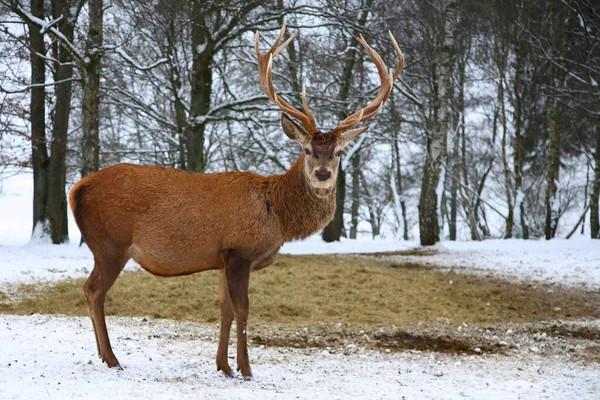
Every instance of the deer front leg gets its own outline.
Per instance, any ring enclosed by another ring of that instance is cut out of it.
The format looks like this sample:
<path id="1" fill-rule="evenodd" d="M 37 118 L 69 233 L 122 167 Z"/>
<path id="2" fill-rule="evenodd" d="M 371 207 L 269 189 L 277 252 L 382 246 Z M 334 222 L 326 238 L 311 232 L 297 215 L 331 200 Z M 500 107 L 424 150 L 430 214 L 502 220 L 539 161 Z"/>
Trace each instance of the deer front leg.
<path id="1" fill-rule="evenodd" d="M 248 289 L 251 262 L 231 252 L 228 257 L 226 269 L 227 287 L 236 323 L 237 337 L 237 363 L 239 369 L 246 380 L 251 379 L 252 375 L 248 358 L 247 345 L 247 337 L 246 333 L 249 308 Z"/>
<path id="2" fill-rule="evenodd" d="M 227 377 L 233 377 L 232 371 L 228 363 L 228 349 L 231 325 L 234 318 L 233 309 L 227 287 L 226 267 L 219 271 L 219 305 L 221 317 L 220 335 L 216 361 L 218 371 L 222 371 Z"/>

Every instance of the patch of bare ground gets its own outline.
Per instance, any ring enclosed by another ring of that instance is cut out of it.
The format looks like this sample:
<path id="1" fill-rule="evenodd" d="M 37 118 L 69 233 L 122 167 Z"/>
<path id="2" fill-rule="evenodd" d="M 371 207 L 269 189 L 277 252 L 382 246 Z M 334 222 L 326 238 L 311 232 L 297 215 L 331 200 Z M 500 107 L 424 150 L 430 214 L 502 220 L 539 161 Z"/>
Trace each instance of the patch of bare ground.
<path id="1" fill-rule="evenodd" d="M 539 331 L 543 332 L 551 336 L 561 338 L 570 338 L 588 340 L 596 340 L 600 341 L 600 328 L 597 326 L 584 326 L 565 323 L 557 323 L 555 322 L 539 328 Z"/>
<path id="2" fill-rule="evenodd" d="M 454 337 L 420 331 L 420 333 L 399 330 L 395 327 L 380 327 L 374 330 L 370 327 L 339 326 L 342 324 L 299 327 L 279 326 L 275 329 L 261 325 L 249 338 L 255 344 L 268 346 L 300 348 L 314 348 L 325 349 L 331 352 L 341 352 L 348 354 L 361 349 L 368 349 L 385 350 L 385 352 L 410 350 L 421 351 L 430 351 L 451 354 L 457 354 L 480 355 L 484 353 L 503 353 L 503 349 L 492 345 L 476 343 L 469 338 Z"/>
<path id="3" fill-rule="evenodd" d="M 281 255 L 273 266 L 252 274 L 250 286 L 250 340 L 259 345 L 306 348 L 310 347 L 336 351 L 351 352 L 359 347 L 387 351 L 413 350 L 463 354 L 511 353 L 523 351 L 544 354 L 564 354 L 571 357 L 589 360 L 600 360 L 598 330 L 595 324 L 583 329 L 580 325 L 565 327 L 565 321 L 593 320 L 600 321 L 600 293 L 578 289 L 506 281 L 499 278 L 460 274 L 447 270 L 390 260 L 387 256 L 378 257 L 327 255 L 295 256 Z M 217 297 L 218 272 L 212 271 L 177 278 L 160 278 L 143 271 L 123 273 L 107 296 L 106 315 L 159 318 L 215 324 L 220 320 Z M 45 284 L 22 284 L 0 289 L 0 313 L 87 315 L 87 303 L 82 289 L 85 278 Z M 553 327 L 544 321 L 562 321 Z"/>
<path id="4" fill-rule="evenodd" d="M 377 341 L 377 347 L 399 351 L 406 350 L 431 351 L 443 353 L 462 354 L 476 355 L 485 351 L 487 353 L 496 353 L 501 352 L 499 347 L 495 347 L 484 344 L 477 345 L 469 340 L 461 340 L 455 337 L 447 336 L 438 337 L 398 331 L 392 334 L 382 333 L 375 334 L 374 337 Z"/>

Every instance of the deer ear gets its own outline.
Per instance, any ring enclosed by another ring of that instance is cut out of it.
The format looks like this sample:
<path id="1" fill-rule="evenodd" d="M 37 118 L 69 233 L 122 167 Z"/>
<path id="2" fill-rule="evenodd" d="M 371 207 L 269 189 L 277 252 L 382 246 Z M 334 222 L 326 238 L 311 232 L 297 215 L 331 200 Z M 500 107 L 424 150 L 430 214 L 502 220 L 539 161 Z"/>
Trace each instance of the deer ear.
<path id="1" fill-rule="evenodd" d="M 341 138 L 343 143 L 343 147 L 347 146 L 349 142 L 356 138 L 357 137 L 368 129 L 368 125 L 364 127 L 348 130 L 341 134 Z"/>
<path id="2" fill-rule="evenodd" d="M 307 135 L 306 131 L 299 126 L 286 114 L 282 112 L 281 122 L 284 132 L 289 138 L 298 142 L 301 144 L 306 144 Z"/>

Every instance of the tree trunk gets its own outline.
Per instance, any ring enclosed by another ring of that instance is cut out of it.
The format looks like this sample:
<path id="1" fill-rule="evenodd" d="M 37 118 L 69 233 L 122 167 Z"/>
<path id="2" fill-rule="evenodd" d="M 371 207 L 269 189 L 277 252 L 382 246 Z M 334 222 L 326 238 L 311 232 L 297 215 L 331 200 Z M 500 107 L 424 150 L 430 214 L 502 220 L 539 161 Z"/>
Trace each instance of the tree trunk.
<path id="1" fill-rule="evenodd" d="M 100 151 L 99 130 L 100 81 L 101 53 L 101 48 L 103 41 L 103 0 L 89 0 L 88 4 L 89 8 L 89 21 L 88 34 L 86 44 L 86 62 L 82 69 L 83 87 L 83 101 L 82 105 L 83 117 L 83 168 L 81 173 L 82 177 L 98 171 L 99 167 L 99 155 Z"/>
<path id="2" fill-rule="evenodd" d="M 49 236 L 49 228 L 46 218 L 47 188 L 47 169 L 49 160 L 46 147 L 45 98 L 45 88 L 41 86 L 31 88 L 30 109 L 31 137 L 32 147 L 32 160 L 34 187 L 33 198 L 33 223 L 32 234 Z M 37 55 L 46 53 L 43 35 L 37 25 L 29 24 L 30 35 L 31 79 L 31 85 L 40 85 L 45 83 L 45 60 Z M 44 0 L 31 0 L 31 14 L 39 19 L 44 19 Z"/>
<path id="3" fill-rule="evenodd" d="M 360 179 L 363 189 L 365 193 L 365 201 L 367 205 L 369 212 L 369 222 L 371 226 L 373 239 L 380 235 L 380 224 L 372 197 L 362 171 L 360 171 Z"/>
<path id="4" fill-rule="evenodd" d="M 545 232 L 545 238 L 548 240 L 554 238 L 557 226 L 559 214 L 559 206 L 557 197 L 557 183 L 559 176 L 560 157 L 558 115 L 558 105 L 556 100 L 551 98 L 549 108 L 549 121 L 548 154 L 547 161 L 546 184 L 545 205 L 546 209 Z"/>
<path id="5" fill-rule="evenodd" d="M 176 17 L 177 13 L 177 5 L 167 0 L 160 0 L 158 9 L 164 14 L 166 21 L 166 35 L 165 39 L 167 43 L 166 49 L 166 53 L 169 60 L 169 80 L 175 117 L 176 131 L 173 135 L 179 144 L 176 147 L 178 155 L 177 166 L 181 169 L 186 169 L 186 143 L 187 121 L 187 113 L 184 102 L 181 97 L 182 78 L 176 51 L 177 43 Z"/>
<path id="6" fill-rule="evenodd" d="M 447 134 L 450 118 L 450 101 L 452 93 L 451 78 L 454 50 L 454 33 L 457 23 L 456 2 L 450 1 L 446 8 L 444 18 L 444 34 L 443 45 L 440 51 L 440 61 L 438 81 L 438 92 L 436 108 L 438 109 L 438 116 L 437 123 L 427 139 L 427 151 L 420 196 L 419 207 L 420 241 L 422 246 L 434 245 L 439 239 L 438 206 L 438 186 L 440 178 L 441 167 L 446 151 Z"/>
<path id="7" fill-rule="evenodd" d="M 357 231 L 359 219 L 360 193 L 360 184 L 359 180 L 360 168 L 360 153 L 356 152 L 352 158 L 352 165 L 353 169 L 352 174 L 352 197 L 351 214 L 351 218 L 350 239 L 357 239 Z"/>
<path id="8" fill-rule="evenodd" d="M 401 129 L 400 118 L 397 114 L 397 111 L 395 103 L 395 96 L 391 95 L 390 101 L 392 116 L 394 122 L 392 126 L 392 160 L 393 180 L 390 184 L 395 185 L 394 195 L 399 197 L 397 200 L 399 204 L 400 214 L 397 209 L 399 206 L 395 205 L 397 221 L 402 223 L 402 234 L 404 240 L 409 240 L 407 219 L 406 212 L 406 203 L 403 190 L 403 182 L 402 175 L 400 154 L 398 133 Z"/>
<path id="9" fill-rule="evenodd" d="M 514 216 L 514 208 L 511 184 L 510 170 L 508 162 L 507 148 L 508 136 L 508 130 L 506 112 L 505 97 L 506 60 L 508 56 L 505 43 L 503 37 L 504 33 L 502 27 L 501 17 L 497 14 L 495 18 L 494 59 L 498 75 L 497 92 L 500 113 L 500 121 L 502 130 L 501 145 L 501 153 L 504 182 L 504 190 L 507 208 L 507 214 L 505 218 L 505 239 L 513 238 Z"/>
<path id="10" fill-rule="evenodd" d="M 507 140 L 508 132 L 504 94 L 504 68 L 499 65 L 498 71 L 500 75 L 498 87 L 498 98 L 500 105 L 501 119 L 502 129 L 501 150 L 504 179 L 504 185 L 506 200 L 508 211 L 506 219 L 505 239 L 509 239 L 513 237 L 514 216 L 514 208 L 511 190 L 511 181 L 507 153 Z M 503 60 L 498 62 L 503 64 Z"/>
<path id="11" fill-rule="evenodd" d="M 336 196 L 336 211 L 333 220 L 325 228 L 323 232 L 323 238 L 325 242 L 339 241 L 344 229 L 343 215 L 345 198 L 345 173 L 340 166 L 336 185 L 337 189 Z M 344 103 L 348 98 L 352 82 L 351 80 L 357 58 L 359 55 L 356 50 L 358 46 L 358 41 L 355 36 L 351 41 L 349 47 L 350 51 L 346 52 L 346 59 L 343 67 L 340 91 L 337 99 L 340 103 Z M 364 8 L 358 20 L 358 26 L 365 26 L 373 0 L 367 0 Z M 340 112 L 338 116 L 341 120 L 347 117 L 344 112 Z"/>
<path id="12" fill-rule="evenodd" d="M 396 134 L 394 134 L 392 149 L 392 161 L 393 165 L 392 170 L 392 177 L 391 181 L 394 204 L 394 208 L 399 227 L 398 230 L 402 229 L 402 235 L 404 240 L 408 240 L 408 229 L 406 213 L 406 202 L 404 198 L 402 180 L 400 157 L 398 143 Z"/>
<path id="13" fill-rule="evenodd" d="M 187 169 L 191 171 L 204 172 L 205 168 L 204 146 L 206 123 L 204 119 L 210 109 L 210 102 L 212 91 L 212 72 L 211 68 L 212 54 L 212 43 L 209 31 L 206 25 L 206 14 L 203 9 L 203 2 L 199 0 L 194 0 L 191 13 L 192 31 L 191 41 L 193 58 L 192 65 L 191 92 L 190 118 L 186 134 L 187 156 Z"/>
<path id="14" fill-rule="evenodd" d="M 600 128 L 596 127 L 596 138 L 594 160 L 594 176 L 593 187 L 590 198 L 590 231 L 592 239 L 600 239 L 600 216 L 599 211 L 600 189 Z"/>
<path id="15" fill-rule="evenodd" d="M 346 172 L 340 167 L 336 184 L 336 208 L 333 220 L 324 228 L 322 237 L 325 242 L 339 241 L 341 237 L 344 228 L 343 221 L 344 204 L 346 185 L 345 178 Z"/>
<path id="16" fill-rule="evenodd" d="M 458 187 L 467 221 L 471 235 L 471 240 L 480 242 L 481 238 L 478 228 L 478 213 L 477 199 L 473 200 L 473 193 L 466 190 L 470 187 L 467 165 L 467 153 L 464 104 L 464 90 L 462 90 L 464 86 L 466 60 L 461 57 L 460 76 L 461 82 L 460 86 L 461 90 L 459 94 L 459 109 L 461 112 L 461 126 L 458 132 L 460 136 L 459 141 L 459 168 L 458 175 L 460 183 Z M 488 175 L 485 174 L 483 180 Z M 493 163 L 490 160 L 490 165 Z M 475 207 L 473 204 L 475 201 Z"/>
<path id="17" fill-rule="evenodd" d="M 522 187 L 522 174 L 524 159 L 524 143 L 522 135 L 522 119 L 523 113 L 521 95 L 521 87 L 522 83 L 521 78 L 522 71 L 521 62 L 522 54 L 521 43 L 518 36 L 519 29 L 518 24 L 514 24 L 513 40 L 515 52 L 515 74 L 513 91 L 514 97 L 514 123 L 515 127 L 514 154 L 515 196 L 515 204 L 519 214 L 519 221 L 521 228 L 521 237 L 524 239 L 529 239 L 529 228 L 526 221 L 524 204 L 525 198 Z M 517 20 L 520 15 L 520 11 L 517 7 Z"/>
<path id="18" fill-rule="evenodd" d="M 460 141 L 461 133 L 464 129 L 464 112 L 465 108 L 464 103 L 465 66 L 465 63 L 462 57 L 458 60 L 459 78 L 459 90 L 457 106 L 458 107 L 457 124 L 459 125 L 453 137 L 453 145 L 452 160 L 451 164 L 452 168 L 452 179 L 450 193 L 449 239 L 454 242 L 457 238 L 457 232 L 456 228 L 457 224 L 458 194 L 458 186 L 461 179 L 460 174 L 461 169 L 460 162 Z"/>
<path id="19" fill-rule="evenodd" d="M 48 171 L 48 199 L 46 207 L 46 215 L 50 222 L 52 242 L 56 244 L 68 242 L 68 224 L 66 223 L 67 203 L 65 191 L 66 177 L 66 167 L 65 167 L 67 143 L 71 105 L 72 86 L 71 82 L 65 82 L 56 86 L 52 141 L 50 148 L 51 154 Z M 65 17 L 58 24 L 59 29 L 68 40 L 72 41 L 74 36 L 74 29 L 73 20 L 70 16 L 70 2 L 59 0 L 53 2 L 53 18 Z M 73 75 L 72 58 L 63 46 L 55 46 L 55 57 L 59 62 L 55 64 L 55 81 L 68 81 Z"/>
<path id="20" fill-rule="evenodd" d="M 37 239 L 49 238 L 53 244 L 68 243 L 67 204 L 65 190 L 65 169 L 66 145 L 70 111 L 71 83 L 67 82 L 56 86 L 55 93 L 56 98 L 54 107 L 52 140 L 49 157 L 45 133 L 45 87 L 32 88 L 31 101 L 32 145 L 32 160 L 34 175 L 34 221 L 33 232 Z M 30 26 L 32 57 L 32 83 L 45 84 L 45 61 L 36 54 L 46 54 L 43 35 L 38 27 Z M 69 2 L 61 1 L 52 1 L 52 14 L 54 18 L 64 17 L 58 24 L 58 28 L 68 39 L 72 40 L 74 28 L 69 13 Z M 72 66 L 63 64 L 70 61 L 68 54 L 61 46 L 56 46 L 54 56 L 59 61 L 55 66 L 55 81 L 69 80 L 72 76 Z M 32 14 L 38 18 L 44 19 L 43 2 L 36 0 L 32 2 Z"/>
<path id="21" fill-rule="evenodd" d="M 560 214 L 560 208 L 559 199 L 557 199 L 557 184 L 559 180 L 560 160 L 560 131 L 559 122 L 560 114 L 558 101 L 555 93 L 548 93 L 548 145 L 545 202 L 546 213 L 545 224 L 545 236 L 546 240 L 554 238 L 556 231 Z M 556 38 L 560 31 L 556 23 L 562 19 L 560 11 L 555 9 L 556 3 L 551 3 L 550 17 L 549 18 L 551 24 L 549 28 L 550 38 L 553 43 L 559 43 L 558 49 L 554 46 L 550 46 L 549 51 L 549 63 L 555 62 L 555 57 L 559 58 L 561 49 L 564 44 L 565 34 L 558 41 Z M 551 64 L 550 69 L 551 86 L 556 90 L 563 84 L 563 72 Z"/>

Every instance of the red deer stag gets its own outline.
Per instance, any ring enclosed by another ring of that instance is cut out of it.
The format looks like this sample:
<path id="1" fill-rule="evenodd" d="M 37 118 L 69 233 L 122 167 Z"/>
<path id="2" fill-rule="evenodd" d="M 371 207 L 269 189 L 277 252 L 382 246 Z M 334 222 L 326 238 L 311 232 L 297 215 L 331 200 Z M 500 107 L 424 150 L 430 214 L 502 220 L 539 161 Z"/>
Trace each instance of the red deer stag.
<path id="1" fill-rule="evenodd" d="M 326 226 L 334 215 L 336 182 L 341 150 L 353 139 L 365 131 L 367 127 L 353 128 L 358 124 L 371 118 L 380 111 L 404 65 L 403 56 L 394 38 L 389 34 L 399 61 L 395 70 L 388 69 L 381 58 L 360 35 L 358 39 L 377 67 L 382 86 L 371 104 L 348 117 L 330 132 L 324 133 L 317 129 L 314 117 L 309 110 L 304 87 L 302 95 L 304 112 L 299 111 L 275 93 L 272 78 L 272 61 L 294 38 L 295 34 L 279 46 L 285 31 L 284 24 L 271 49 L 265 54 L 260 53 L 258 31 L 255 44 L 258 60 L 260 84 L 267 95 L 283 112 L 281 120 L 284 133 L 302 146 L 302 153 L 288 171 L 282 175 L 265 177 L 247 172 L 196 173 L 162 167 L 121 164 L 106 168 L 84 178 L 74 185 L 69 195 L 70 205 L 81 233 L 94 256 L 94 268 L 84 286 L 95 334 L 99 357 L 111 367 L 122 368 L 111 347 L 105 322 L 104 305 L 106 295 L 128 260 L 132 258 L 147 271 L 160 276 L 179 276 L 207 270 L 220 270 L 218 296 L 221 316 L 220 335 L 216 360 L 217 369 L 229 377 L 233 376 L 227 357 L 230 328 L 235 318 L 237 328 L 237 365 L 244 378 L 252 377 L 247 351 L 246 328 L 249 304 L 248 293 L 250 271 L 267 267 L 272 263 L 284 242 L 308 237 Z M 302 123 L 304 129 L 295 123 L 288 114 Z"/>

